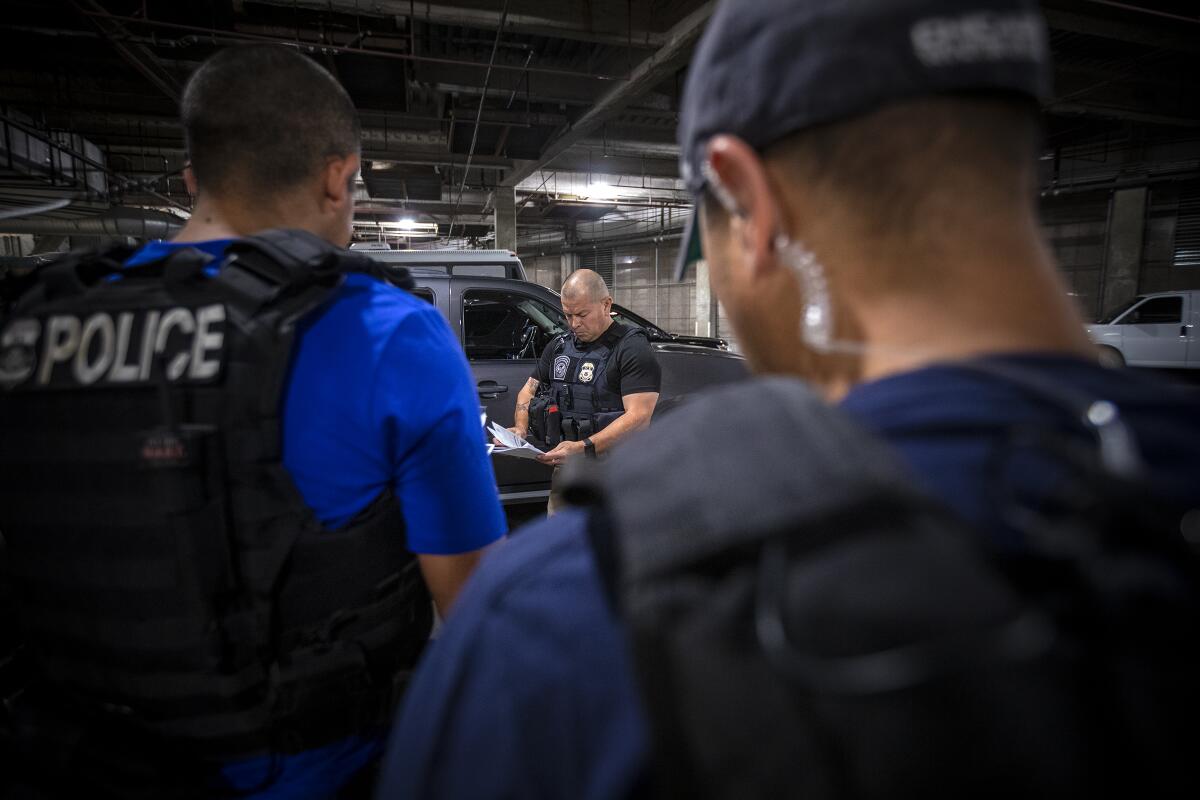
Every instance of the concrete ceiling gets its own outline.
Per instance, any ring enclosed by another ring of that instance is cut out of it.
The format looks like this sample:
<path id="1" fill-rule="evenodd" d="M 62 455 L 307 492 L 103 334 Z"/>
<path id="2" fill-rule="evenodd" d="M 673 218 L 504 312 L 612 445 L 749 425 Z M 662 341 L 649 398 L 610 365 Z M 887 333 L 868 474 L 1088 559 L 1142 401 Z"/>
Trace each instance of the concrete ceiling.
<path id="1" fill-rule="evenodd" d="M 8 196 L 74 195 L 89 208 L 110 204 L 185 208 L 191 205 L 178 174 L 184 160 L 182 132 L 175 118 L 178 95 L 191 70 L 217 48 L 241 41 L 274 41 L 305 52 L 332 71 L 347 88 L 360 110 L 364 126 L 363 220 L 417 215 L 425 222 L 457 222 L 455 234 L 480 235 L 489 228 L 488 212 L 496 187 L 516 187 L 522 231 L 564 230 L 616 208 L 675 207 L 687 200 L 678 183 L 674 134 L 687 59 L 712 9 L 712 0 L 323 0 L 207 0 L 180 4 L 171 0 L 7 0 L 0 28 L 0 115 L 51 138 L 64 131 L 98 147 L 108 178 L 101 196 L 60 177 L 0 170 L 0 207 Z M 1097 137 L 1144 142 L 1147 137 L 1194 137 L 1200 129 L 1200 111 L 1193 97 L 1200 44 L 1200 17 L 1193 0 L 1047 0 L 1044 4 L 1058 66 L 1056 97 L 1048 105 L 1051 148 L 1094 147 Z M 588 188 L 602 183 L 611 189 L 605 197 L 588 197 Z"/>

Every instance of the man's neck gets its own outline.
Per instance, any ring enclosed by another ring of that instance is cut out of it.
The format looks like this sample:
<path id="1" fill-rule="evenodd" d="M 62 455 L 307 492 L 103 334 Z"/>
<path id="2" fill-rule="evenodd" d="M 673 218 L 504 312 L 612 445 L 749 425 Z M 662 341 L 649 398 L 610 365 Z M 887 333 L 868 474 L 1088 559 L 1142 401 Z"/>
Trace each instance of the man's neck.
<path id="1" fill-rule="evenodd" d="M 838 399 L 854 385 L 935 364 L 1009 353 L 1039 353 L 1089 357 L 1094 353 L 1078 315 L 1036 230 L 1025 230 L 1023 236 L 984 237 L 959 247 L 941 246 L 936 254 L 892 252 L 891 256 L 919 271 L 922 264 L 941 263 L 947 268 L 930 270 L 930 284 L 919 289 L 850 297 L 838 323 L 838 334 L 866 345 L 860 355 L 831 357 L 828 379 L 821 381 L 831 399 Z M 869 261 L 855 274 L 869 274 Z M 913 283 L 919 286 L 921 279 L 918 274 Z"/>
<path id="2" fill-rule="evenodd" d="M 218 202 L 211 197 L 202 194 L 198 197 L 191 217 L 173 240 L 181 243 L 246 237 L 268 229 L 285 227 L 305 229 L 317 233 L 315 229 L 293 213 L 286 213 L 263 201 L 251 207 L 229 202 Z"/>
<path id="3" fill-rule="evenodd" d="M 190 218 L 173 241 L 181 243 L 190 243 L 213 240 L 238 238 L 243 235 L 226 216 L 221 207 L 202 195 L 197 201 Z"/>

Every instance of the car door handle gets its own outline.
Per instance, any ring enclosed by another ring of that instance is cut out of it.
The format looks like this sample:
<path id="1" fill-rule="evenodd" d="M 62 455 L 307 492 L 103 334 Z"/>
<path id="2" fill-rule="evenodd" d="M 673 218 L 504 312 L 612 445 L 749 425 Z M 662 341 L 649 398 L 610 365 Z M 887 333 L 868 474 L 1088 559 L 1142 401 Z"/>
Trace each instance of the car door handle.
<path id="1" fill-rule="evenodd" d="M 1180 337 L 1184 338 L 1188 338 L 1190 330 L 1194 325 L 1188 324 L 1182 324 L 1180 331 Z"/>
<path id="2" fill-rule="evenodd" d="M 483 398 L 490 399 L 497 398 L 500 394 L 507 393 L 510 388 L 506 385 L 502 385 L 492 380 L 487 380 L 477 383 L 478 394 Z"/>

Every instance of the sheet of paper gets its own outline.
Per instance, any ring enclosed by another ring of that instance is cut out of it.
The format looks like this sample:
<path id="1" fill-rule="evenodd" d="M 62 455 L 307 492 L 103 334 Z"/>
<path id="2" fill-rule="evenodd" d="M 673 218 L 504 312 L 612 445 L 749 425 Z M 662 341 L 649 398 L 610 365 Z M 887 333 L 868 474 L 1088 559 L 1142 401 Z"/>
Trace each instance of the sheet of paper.
<path id="1" fill-rule="evenodd" d="M 492 453 L 496 455 L 504 455 L 518 458 L 531 459 L 535 459 L 543 452 L 532 446 L 527 446 L 520 448 L 511 448 L 497 447 L 493 449 Z"/>
<path id="2" fill-rule="evenodd" d="M 509 455 L 524 458 L 534 458 L 544 452 L 520 437 L 492 422 L 489 428 L 490 432 L 500 444 L 491 451 L 495 454 Z"/>

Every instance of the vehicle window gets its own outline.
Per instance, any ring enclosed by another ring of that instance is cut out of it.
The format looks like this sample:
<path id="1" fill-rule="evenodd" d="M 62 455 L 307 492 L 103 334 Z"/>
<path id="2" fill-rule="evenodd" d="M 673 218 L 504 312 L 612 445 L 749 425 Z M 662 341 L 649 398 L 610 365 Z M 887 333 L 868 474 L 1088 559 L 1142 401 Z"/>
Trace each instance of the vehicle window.
<path id="1" fill-rule="evenodd" d="M 1119 317 L 1135 305 L 1145 299 L 1141 295 L 1121 304 L 1110 312 L 1102 316 L 1097 320 L 1097 324 L 1112 324 Z"/>
<path id="2" fill-rule="evenodd" d="M 1121 324 L 1179 324 L 1182 320 L 1183 298 L 1179 296 L 1163 297 L 1149 299 L 1132 310 L 1126 317 L 1121 320 Z"/>
<path id="3" fill-rule="evenodd" d="M 417 287 L 410 290 L 413 295 L 427 302 L 432 305 L 436 305 L 434 292 L 430 289 L 425 287 Z"/>
<path id="4" fill-rule="evenodd" d="M 501 278 L 512 277 L 509 273 L 509 268 L 504 264 L 457 264 L 452 267 L 453 275 L 457 277 L 461 276 L 478 277 L 490 277 Z"/>
<path id="5" fill-rule="evenodd" d="M 498 290 L 468 290 L 463 296 L 463 327 L 464 349 L 470 360 L 496 360 L 537 359 L 548 342 L 566 331 L 565 319 L 560 310 L 528 295 Z"/>

